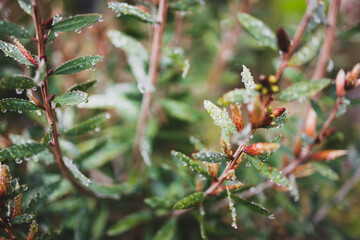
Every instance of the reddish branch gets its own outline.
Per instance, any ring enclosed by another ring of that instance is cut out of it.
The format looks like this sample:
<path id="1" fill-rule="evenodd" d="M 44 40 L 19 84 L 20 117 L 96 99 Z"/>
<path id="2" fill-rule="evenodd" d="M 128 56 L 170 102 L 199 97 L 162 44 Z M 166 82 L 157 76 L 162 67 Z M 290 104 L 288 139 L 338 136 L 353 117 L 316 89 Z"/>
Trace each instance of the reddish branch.
<path id="1" fill-rule="evenodd" d="M 77 190 L 85 194 L 91 196 L 95 195 L 78 183 L 64 163 L 62 153 L 59 142 L 57 129 L 56 124 L 55 113 L 51 103 L 48 85 L 48 80 L 47 75 L 48 74 L 44 74 L 44 78 L 40 86 L 41 88 L 41 92 L 45 108 L 46 116 L 47 116 L 48 126 L 53 125 L 52 138 L 53 136 L 53 151 L 55 156 L 56 162 L 65 178 L 68 179 Z M 39 69 L 40 67 L 42 59 L 45 63 L 43 67 L 45 73 L 48 71 L 46 65 L 47 59 L 45 49 L 44 33 L 42 28 L 42 24 L 41 11 L 39 0 L 31 0 L 32 10 L 33 12 L 32 16 L 36 31 L 37 53 L 39 60 Z"/>
<path id="2" fill-rule="evenodd" d="M 153 40 L 150 59 L 148 75 L 148 86 L 156 86 L 157 81 L 158 77 L 158 70 L 160 58 L 161 58 L 163 33 L 166 20 L 167 6 L 167 0 L 160 0 L 157 19 L 157 24 L 155 27 Z M 153 96 L 154 92 L 149 89 L 145 89 L 145 92 L 143 96 L 141 107 L 140 115 L 137 127 L 135 142 L 133 149 L 133 161 L 139 158 L 141 154 L 141 146 L 145 136 L 148 120 L 150 115 Z"/>

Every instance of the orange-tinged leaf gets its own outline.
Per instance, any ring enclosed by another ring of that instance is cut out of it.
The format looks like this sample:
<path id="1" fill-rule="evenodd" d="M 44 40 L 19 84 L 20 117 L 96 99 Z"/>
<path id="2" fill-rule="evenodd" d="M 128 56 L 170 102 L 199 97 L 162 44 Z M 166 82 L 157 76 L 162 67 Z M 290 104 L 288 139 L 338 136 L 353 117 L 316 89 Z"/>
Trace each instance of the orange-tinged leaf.
<path id="1" fill-rule="evenodd" d="M 347 150 L 323 150 L 325 151 L 321 151 L 311 154 L 310 157 L 311 158 L 318 161 L 329 161 L 345 155 L 347 154 Z"/>
<path id="2" fill-rule="evenodd" d="M 254 156 L 258 156 L 268 152 L 272 152 L 277 150 L 280 146 L 280 144 L 278 143 L 256 143 L 244 148 L 243 151 L 249 155 Z"/>

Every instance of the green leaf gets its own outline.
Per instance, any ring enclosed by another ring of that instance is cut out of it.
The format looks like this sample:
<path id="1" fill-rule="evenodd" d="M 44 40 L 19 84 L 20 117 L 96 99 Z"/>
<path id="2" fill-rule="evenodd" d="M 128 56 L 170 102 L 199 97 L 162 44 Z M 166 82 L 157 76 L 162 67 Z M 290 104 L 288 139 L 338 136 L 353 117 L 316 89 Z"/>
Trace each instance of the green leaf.
<path id="1" fill-rule="evenodd" d="M 8 76 L 10 77 L 5 77 L 0 79 L 0 88 L 6 89 L 10 89 L 14 90 L 17 89 L 21 89 L 36 88 L 37 86 L 35 82 L 30 78 L 23 76 Z"/>
<path id="2" fill-rule="evenodd" d="M 256 84 L 254 82 L 253 76 L 252 76 L 250 71 L 244 64 L 243 66 L 243 70 L 241 74 L 242 78 L 242 82 L 244 83 L 246 89 L 249 90 L 253 90 L 256 86 Z"/>
<path id="3" fill-rule="evenodd" d="M 164 109 L 170 116 L 180 120 L 191 122 L 197 121 L 198 117 L 198 116 L 194 109 L 192 108 L 187 104 L 181 101 L 178 101 L 170 99 L 162 99 L 161 104 Z"/>
<path id="4" fill-rule="evenodd" d="M 198 160 L 203 162 L 218 163 L 223 163 L 230 160 L 226 155 L 220 153 L 214 152 L 200 152 L 192 154 L 192 157 Z"/>
<path id="5" fill-rule="evenodd" d="M 276 98 L 277 100 L 282 101 L 288 101 L 297 100 L 301 101 L 306 98 L 309 97 L 322 90 L 331 84 L 332 81 L 329 79 L 318 79 L 320 80 L 305 81 L 297 83 L 294 84 L 282 91 Z"/>
<path id="6" fill-rule="evenodd" d="M 83 91 L 84 92 L 91 87 L 96 84 L 97 80 L 90 80 L 79 84 L 77 84 L 73 86 L 69 89 L 68 88 L 67 92 L 79 91 Z"/>
<path id="7" fill-rule="evenodd" d="M 26 58 L 16 46 L 12 44 L 0 40 L 0 48 L 4 53 L 6 57 L 10 57 L 14 59 L 16 61 L 22 64 L 30 66 L 33 66 L 33 64 L 28 60 Z"/>
<path id="8" fill-rule="evenodd" d="M 289 115 L 287 112 L 284 112 L 284 113 L 277 117 L 273 120 L 274 124 L 272 125 L 270 125 L 263 128 L 280 128 L 282 127 L 287 123 Z"/>
<path id="9" fill-rule="evenodd" d="M 324 177 L 325 177 L 333 181 L 338 181 L 339 179 L 339 175 L 327 165 L 322 163 L 317 162 L 313 162 L 311 163 L 314 167 L 316 172 L 317 172 Z"/>
<path id="10" fill-rule="evenodd" d="M 32 222 L 31 221 L 35 216 L 31 214 L 25 214 L 18 216 L 12 220 L 12 223 L 17 224 L 28 223 Z"/>
<path id="11" fill-rule="evenodd" d="M 206 234 L 205 227 L 205 220 L 204 222 L 205 213 L 204 206 L 200 205 L 199 208 L 199 221 L 200 233 L 202 240 L 208 240 L 208 238 Z"/>
<path id="12" fill-rule="evenodd" d="M 107 35 L 111 42 L 115 47 L 120 48 L 126 53 L 128 63 L 129 63 L 131 71 L 137 81 L 139 90 L 143 93 L 148 90 L 153 90 L 154 88 L 147 80 L 147 66 L 149 58 L 148 52 L 144 46 L 139 42 L 135 39 L 119 31 L 113 30 L 107 31 Z"/>
<path id="13" fill-rule="evenodd" d="M 302 48 L 295 52 L 295 53 L 291 58 L 289 62 L 289 65 L 301 66 L 302 65 L 309 62 L 317 56 L 321 47 L 324 36 L 324 35 L 323 31 L 318 31 L 318 32 L 314 34 L 311 38 Z"/>
<path id="14" fill-rule="evenodd" d="M 193 193 L 184 198 L 175 204 L 173 207 L 174 210 L 180 210 L 190 208 L 198 205 L 204 201 L 206 196 L 204 192 L 197 192 Z"/>
<path id="15" fill-rule="evenodd" d="M 77 166 L 73 163 L 73 161 L 65 156 L 64 155 L 63 160 L 65 165 L 76 179 L 80 181 L 83 186 L 87 187 L 93 182 L 88 178 L 82 173 L 80 171 Z"/>
<path id="16" fill-rule="evenodd" d="M 179 47 L 175 47 L 171 48 L 172 47 L 166 47 L 163 51 L 162 61 L 166 66 L 171 65 L 173 65 L 181 67 L 182 73 L 182 78 L 185 78 L 187 75 L 189 71 L 190 67 L 189 60 L 185 58 L 183 49 Z"/>
<path id="17" fill-rule="evenodd" d="M 320 107 L 317 102 L 313 99 L 310 99 L 310 101 L 311 105 L 315 112 L 317 116 L 320 120 L 324 120 L 325 118 L 323 113 Z"/>
<path id="18" fill-rule="evenodd" d="M 113 225 L 108 229 L 107 234 L 109 236 L 113 236 L 118 235 L 127 231 L 145 222 L 150 220 L 152 218 L 152 214 L 148 212 L 137 212 L 122 219 Z"/>
<path id="19" fill-rule="evenodd" d="M 230 119 L 226 110 L 222 110 L 211 102 L 212 101 L 205 100 L 204 102 L 204 106 L 207 111 L 213 119 L 215 124 L 219 126 L 223 129 L 227 130 L 228 132 L 235 133 L 237 132 L 236 128 L 234 124 L 231 119 Z"/>
<path id="20" fill-rule="evenodd" d="M 27 30 L 12 23 L 2 19 L 0 19 L 0 33 L 7 34 L 5 35 L 13 36 L 17 38 L 23 38 L 30 39 L 31 37 L 27 31 Z"/>
<path id="21" fill-rule="evenodd" d="M 29 101 L 23 99 L 9 98 L 8 99 L 4 99 L 0 100 L 0 109 L 3 113 L 7 111 L 16 111 L 20 113 L 25 112 L 39 110 L 40 108 L 36 105 L 32 103 Z"/>
<path id="22" fill-rule="evenodd" d="M 53 124 L 51 124 L 48 128 L 46 133 L 44 137 L 41 140 L 41 144 L 46 145 L 50 142 L 53 141 L 52 133 L 53 131 Z"/>
<path id="23" fill-rule="evenodd" d="M 9 160 L 21 160 L 25 158 L 29 158 L 45 150 L 47 147 L 38 143 L 34 142 L 30 142 L 32 143 L 18 144 L 20 145 L 14 145 L 0 151 L 0 161 Z"/>
<path id="24" fill-rule="evenodd" d="M 172 201 L 169 200 L 169 198 L 163 197 L 154 197 L 152 198 L 148 198 L 144 199 L 144 202 L 151 207 L 155 209 L 159 208 L 160 209 L 171 209 L 171 208 L 173 205 Z"/>
<path id="25" fill-rule="evenodd" d="M 257 40 L 259 41 L 260 45 L 269 47 L 276 51 L 277 47 L 277 43 L 275 35 L 267 25 L 265 24 L 260 20 L 246 13 L 238 13 L 237 16 L 240 23 L 245 30 L 253 37 Z"/>
<path id="26" fill-rule="evenodd" d="M 93 24 L 97 22 L 102 18 L 102 14 L 80 14 L 62 20 L 56 23 L 51 27 L 51 31 L 56 32 L 77 31 L 81 30 L 82 28 L 89 27 Z"/>
<path id="27" fill-rule="evenodd" d="M 52 101 L 61 105 L 74 106 L 80 103 L 85 102 L 86 102 L 88 98 L 88 94 L 84 92 L 78 90 L 76 91 L 67 92 L 61 95 L 54 98 Z"/>
<path id="28" fill-rule="evenodd" d="M 176 231 L 177 223 L 177 219 L 173 218 L 171 218 L 158 230 L 152 240 L 170 240 L 174 239 Z"/>
<path id="29" fill-rule="evenodd" d="M 235 89 L 226 93 L 220 98 L 218 99 L 217 103 L 221 105 L 226 106 L 230 104 L 231 103 L 238 103 L 240 104 L 245 103 L 249 103 L 254 97 L 258 95 L 258 92 L 254 90 L 246 89 Z"/>
<path id="30" fill-rule="evenodd" d="M 133 17 L 143 22 L 148 23 L 156 23 L 156 20 L 152 18 L 153 17 L 149 14 L 141 10 L 135 6 L 127 4 L 128 3 L 118 2 L 109 2 L 108 5 L 108 7 L 112 9 L 117 15 L 118 16 L 124 15 Z"/>
<path id="31" fill-rule="evenodd" d="M 54 70 L 53 75 L 70 74 L 79 72 L 93 67 L 98 63 L 103 60 L 103 57 L 98 55 L 89 55 L 91 56 L 86 56 L 71 60 L 65 63 L 56 69 Z"/>
<path id="32" fill-rule="evenodd" d="M 277 169 L 272 167 L 266 163 L 259 160 L 260 159 L 248 155 L 247 157 L 254 167 L 261 173 L 272 181 L 290 190 L 294 188 L 293 187 L 291 183 L 282 172 L 281 172 Z"/>
<path id="33" fill-rule="evenodd" d="M 95 131 L 109 118 L 109 114 L 100 114 L 96 116 L 91 118 L 90 119 L 79 124 L 73 128 L 68 130 L 64 132 L 65 135 L 70 136 L 77 136 L 85 134 L 95 130 Z"/>
<path id="34" fill-rule="evenodd" d="M 201 10 L 203 6 L 203 4 L 201 0 L 180 0 L 170 5 L 170 8 L 174 10 L 186 12 L 195 12 Z"/>
<path id="35" fill-rule="evenodd" d="M 231 193 L 232 198 L 235 202 L 235 203 L 243 205 L 250 210 L 256 213 L 263 215 L 268 216 L 272 218 L 274 217 L 274 214 L 265 208 L 261 206 L 254 202 L 250 201 L 247 200 L 237 196 L 238 195 L 232 194 Z"/>
<path id="36" fill-rule="evenodd" d="M 30 0 L 18 0 L 18 2 L 20 6 L 24 11 L 30 15 L 32 14 L 32 12 Z"/>
<path id="37" fill-rule="evenodd" d="M 347 29 L 339 34 L 337 37 L 338 38 L 342 40 L 348 39 L 349 38 L 359 33 L 360 33 L 360 23 L 359 23 L 354 26 L 353 26 L 348 29 Z"/>
<path id="38" fill-rule="evenodd" d="M 122 184 L 112 185 L 103 185 L 95 182 L 91 182 L 88 186 L 88 190 L 89 189 L 96 194 L 96 196 L 100 198 L 104 198 L 119 199 L 121 193 L 126 191 L 127 185 Z"/>
<path id="39" fill-rule="evenodd" d="M 192 171 L 196 172 L 206 177 L 210 177 L 210 176 L 206 169 L 198 162 L 179 152 L 173 151 L 171 151 L 171 155 L 174 160 L 176 160 L 180 161 Z"/>

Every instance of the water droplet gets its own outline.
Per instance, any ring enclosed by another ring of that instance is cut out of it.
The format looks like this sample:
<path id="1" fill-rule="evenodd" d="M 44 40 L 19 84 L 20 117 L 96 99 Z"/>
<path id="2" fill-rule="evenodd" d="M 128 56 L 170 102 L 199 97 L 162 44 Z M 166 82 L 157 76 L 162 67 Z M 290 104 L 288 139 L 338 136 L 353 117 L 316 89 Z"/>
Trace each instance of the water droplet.
<path id="1" fill-rule="evenodd" d="M 22 114 L 22 110 L 18 110 L 18 113 L 21 114 Z"/>
<path id="2" fill-rule="evenodd" d="M 38 90 L 37 89 L 36 85 L 35 87 L 32 87 L 33 92 L 34 91 Z"/>
<path id="3" fill-rule="evenodd" d="M 90 30 L 93 26 L 94 25 L 89 25 L 88 27 Z"/>
<path id="4" fill-rule="evenodd" d="M 81 29 L 77 29 L 76 28 L 75 33 L 80 34 L 81 33 Z"/>
<path id="5" fill-rule="evenodd" d="M 245 164 L 245 166 L 249 167 L 250 165 L 251 167 L 251 162 L 249 161 L 248 160 Z"/>
<path id="6" fill-rule="evenodd" d="M 111 117 L 112 116 L 108 113 L 106 113 L 105 117 L 106 119 L 110 119 Z"/>
<path id="7" fill-rule="evenodd" d="M 270 220 L 274 220 L 275 219 L 275 215 L 273 214 L 269 215 L 268 217 Z"/>
<path id="8" fill-rule="evenodd" d="M 22 94 L 24 90 L 22 89 L 16 89 L 16 93 L 18 94 Z"/>
<path id="9" fill-rule="evenodd" d="M 95 71 L 95 66 L 93 66 L 89 69 L 92 71 Z"/>
<path id="10" fill-rule="evenodd" d="M 21 159 L 15 159 L 15 163 L 18 164 L 20 164 L 24 161 Z"/>
<path id="11" fill-rule="evenodd" d="M 3 113 L 6 113 L 7 111 L 7 109 L 1 109 L 2 114 Z"/>
<path id="12" fill-rule="evenodd" d="M 57 37 L 58 37 L 58 32 L 54 32 L 54 36 Z"/>
<path id="13" fill-rule="evenodd" d="M 95 132 L 99 132 L 100 130 L 99 126 L 98 128 L 97 126 L 95 129 Z"/>
<path id="14" fill-rule="evenodd" d="M 104 21 L 104 20 L 103 16 L 100 16 L 99 20 L 97 21 L 102 22 Z"/>

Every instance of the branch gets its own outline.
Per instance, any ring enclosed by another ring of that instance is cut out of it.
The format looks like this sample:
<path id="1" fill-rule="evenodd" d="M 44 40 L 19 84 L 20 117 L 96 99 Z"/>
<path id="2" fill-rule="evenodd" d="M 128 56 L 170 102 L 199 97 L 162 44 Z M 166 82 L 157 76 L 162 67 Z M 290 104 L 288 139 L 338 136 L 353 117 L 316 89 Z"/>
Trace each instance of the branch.
<path id="1" fill-rule="evenodd" d="M 52 123 L 53 127 L 52 135 L 54 144 L 53 151 L 55 156 L 56 162 L 65 178 L 70 181 L 75 188 L 79 191 L 87 195 L 91 196 L 95 196 L 92 192 L 80 185 L 73 176 L 65 165 L 62 157 L 62 153 L 59 142 L 54 110 L 52 107 L 51 101 L 49 99 L 50 93 L 49 95 L 48 81 L 47 74 L 45 74 L 43 81 L 41 84 L 41 92 L 45 108 L 48 123 L 49 127 Z M 33 13 L 32 16 L 35 27 L 36 32 L 37 46 L 37 52 L 40 63 L 41 60 L 45 61 L 44 67 L 44 71 L 47 72 L 46 62 L 47 62 L 45 47 L 44 35 L 42 27 L 41 11 L 40 6 L 39 0 L 31 0 L 32 9 Z"/>
<path id="2" fill-rule="evenodd" d="M 150 59 L 148 75 L 149 86 L 155 86 L 157 82 L 158 78 L 158 70 L 159 62 L 161 57 L 163 33 L 166 20 L 167 6 L 167 0 L 160 0 L 157 19 L 158 24 L 155 27 L 153 40 Z M 137 129 L 134 146 L 133 147 L 133 155 L 132 157 L 135 161 L 140 158 L 141 152 L 141 145 L 144 140 L 144 136 L 146 131 L 148 119 L 150 115 L 153 96 L 153 91 L 145 88 L 145 92 L 142 101 L 140 113 L 140 117 L 138 122 Z"/>

